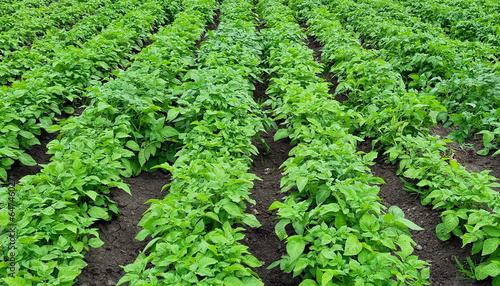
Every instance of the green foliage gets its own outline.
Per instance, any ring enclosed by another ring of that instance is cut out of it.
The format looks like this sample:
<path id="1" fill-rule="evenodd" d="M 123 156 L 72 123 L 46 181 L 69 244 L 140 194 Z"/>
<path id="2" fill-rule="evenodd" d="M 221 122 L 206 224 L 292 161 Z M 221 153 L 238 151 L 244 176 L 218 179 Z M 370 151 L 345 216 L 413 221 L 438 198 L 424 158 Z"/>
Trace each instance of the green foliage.
<path id="1" fill-rule="evenodd" d="M 422 229 L 405 218 L 401 210 L 394 207 L 388 211 L 380 204 L 378 194 L 379 188 L 372 185 L 384 182 L 379 178 L 373 177 L 368 167 L 376 157 L 376 153 L 356 152 L 356 145 L 361 138 L 351 135 L 350 131 L 363 119 L 358 113 L 343 107 L 328 94 L 329 87 L 316 74 L 323 70 L 323 65 L 315 62 L 312 53 L 301 41 L 305 37 L 295 20 L 291 9 L 276 1 L 259 1 L 257 12 L 262 15 L 268 28 L 260 31 L 264 37 L 271 77 L 268 92 L 271 98 L 267 103 L 273 107 L 276 119 L 283 119 L 284 128 L 276 132 L 275 139 L 290 137 L 295 146 L 290 153 L 290 158 L 283 163 L 284 173 L 281 183 L 282 192 L 290 192 L 284 202 L 274 202 L 269 210 L 278 209 L 279 222 L 276 227 L 276 233 L 281 240 L 286 240 L 287 254 L 269 267 L 278 266 L 287 273 L 303 277 L 302 285 L 428 285 L 429 270 L 425 263 L 412 254 L 414 243 L 407 228 L 418 230 Z M 297 1 L 289 6 L 305 8 L 309 6 L 303 1 Z M 287 225 L 292 225 L 293 233 L 287 233 Z M 373 84 L 375 79 L 369 79 L 366 84 Z"/>
<path id="2" fill-rule="evenodd" d="M 256 147 L 252 145 L 252 139 L 269 124 L 261 109 L 252 99 L 253 82 L 259 73 L 262 46 L 256 33 L 252 2 L 243 0 L 234 0 L 221 3 L 221 21 L 217 30 L 209 33 L 208 40 L 202 43 L 197 58 L 199 68 L 186 72 L 183 83 L 170 89 L 172 96 L 176 96 L 174 111 L 168 113 L 168 117 L 182 133 L 179 137 L 184 147 L 177 153 L 174 165 L 164 163 L 156 167 L 168 170 L 172 175 L 168 195 L 162 200 L 151 200 L 151 205 L 139 224 L 144 229 L 136 236 L 140 241 L 151 235 L 152 240 L 147 247 L 149 254 L 141 254 L 134 263 L 124 266 L 126 274 L 117 285 L 127 282 L 135 285 L 263 285 L 256 273 L 249 268 L 261 266 L 260 262 L 248 253 L 247 247 L 238 242 L 245 236 L 239 233 L 243 228 L 233 228 L 234 223 L 255 228 L 261 226 L 255 216 L 244 212 L 247 203 L 256 204 L 248 195 L 256 176 L 248 173 L 251 161 L 250 155 L 258 153 Z M 152 267 L 146 267 L 150 262 Z"/>
<path id="3" fill-rule="evenodd" d="M 134 62 L 126 71 L 116 72 L 117 78 L 91 90 L 93 101 L 80 117 L 72 117 L 51 129 L 60 131 L 58 138 L 48 144 L 49 153 L 53 155 L 50 163 L 44 166 L 41 173 L 21 178 L 21 184 L 16 187 L 16 225 L 18 229 L 16 242 L 17 279 L 26 285 L 30 283 L 47 283 L 53 285 L 71 285 L 86 265 L 82 258 L 89 247 L 100 247 L 103 243 L 98 237 L 97 231 L 90 226 L 98 219 L 109 219 L 119 211 L 108 195 L 111 188 L 120 188 L 130 193 L 129 186 L 123 182 L 121 176 L 130 176 L 140 171 L 139 153 L 165 162 L 165 153 L 173 147 L 167 142 L 178 141 L 179 133 L 171 126 L 165 126 L 165 117 L 172 102 L 165 94 L 165 90 L 178 83 L 170 77 L 182 76 L 195 58 L 194 48 L 204 29 L 215 3 L 202 1 L 198 10 L 193 8 L 177 15 L 174 23 L 159 30 L 155 42 L 136 56 Z M 3 202 L 7 202 L 7 188 L 1 188 L 0 195 Z M 0 265 L 0 271 L 3 277 L 8 277 L 6 265 Z M 7 232 L 2 231 L 1 242 L 6 244 L 9 238 Z M 2 221 L 0 229 L 6 230 Z M 243 216 L 242 220 L 253 222 Z M 150 159 L 145 164 L 155 163 Z"/>

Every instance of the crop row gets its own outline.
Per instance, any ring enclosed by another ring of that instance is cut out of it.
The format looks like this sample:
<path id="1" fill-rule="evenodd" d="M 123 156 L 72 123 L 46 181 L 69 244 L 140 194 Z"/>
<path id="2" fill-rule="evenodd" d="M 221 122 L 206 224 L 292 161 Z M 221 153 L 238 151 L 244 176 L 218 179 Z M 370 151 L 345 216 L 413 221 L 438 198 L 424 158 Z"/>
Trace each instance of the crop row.
<path id="1" fill-rule="evenodd" d="M 157 167 L 166 169 L 172 174 L 169 192 L 163 200 L 150 200 L 151 204 L 139 224 L 143 229 L 136 238 L 143 241 L 149 235 L 152 239 L 135 262 L 124 267 L 127 273 L 117 284 L 128 282 L 133 285 L 264 285 L 249 267 L 257 267 L 262 264 L 248 252 L 247 247 L 238 242 L 243 238 L 242 227 L 232 228 L 235 223 L 257 228 L 260 224 L 254 215 L 243 213 L 247 202 L 256 203 L 249 198 L 249 191 L 257 177 L 248 173 L 251 161 L 250 156 L 258 151 L 251 141 L 258 132 L 264 130 L 266 120 L 260 107 L 252 99 L 253 82 L 259 72 L 262 47 L 255 28 L 256 22 L 251 1 L 241 0 L 226 0 L 221 5 L 220 23 L 217 30 L 209 33 L 208 40 L 202 43 L 197 58 L 197 68 L 189 71 L 183 84 L 171 91 L 172 95 L 178 95 L 167 119 L 183 132 L 180 136 L 184 147 L 176 155 L 175 165 L 162 164 Z"/>
<path id="2" fill-rule="evenodd" d="M 116 21 L 126 13 L 139 5 L 139 1 L 129 0 L 122 0 L 115 2 L 106 0 L 102 8 L 96 10 L 94 14 L 78 21 L 70 30 L 54 28 L 49 30 L 43 37 L 35 40 L 30 47 L 25 46 L 21 49 L 8 53 L 0 64 L 0 84 L 6 84 L 22 77 L 25 72 L 44 65 L 59 51 L 67 49 L 72 45 L 81 48 L 91 38 L 96 36 L 103 29 Z"/>
<path id="3" fill-rule="evenodd" d="M 37 163 L 24 151 L 40 141 L 34 136 L 41 134 L 41 128 L 49 129 L 56 116 L 62 112 L 72 113 L 73 108 L 63 106 L 81 97 L 87 87 L 97 84 L 114 70 L 120 67 L 126 66 L 134 50 L 138 50 L 154 28 L 170 20 L 178 5 L 172 5 L 173 1 L 165 0 L 150 0 L 129 12 L 119 21 L 108 27 L 100 34 L 90 40 L 81 48 L 70 47 L 54 54 L 54 58 L 45 65 L 24 74 L 25 81 L 14 83 L 11 88 L 3 87 L 0 91 L 1 98 L 0 105 L 0 132 L 4 135 L 0 139 L 0 179 L 5 180 L 7 175 L 6 170 L 17 160 L 26 165 L 33 165 Z"/>
<path id="4" fill-rule="evenodd" d="M 469 2 L 469 5 L 465 8 L 456 7 L 452 4 L 441 1 L 412 1 L 407 0 L 401 1 L 413 15 L 417 16 L 424 20 L 442 27 L 453 38 L 464 40 L 478 40 L 484 42 L 493 44 L 500 51 L 500 40 L 498 37 L 500 26 L 500 13 L 486 8 L 478 2 L 474 1 Z"/>
<path id="5" fill-rule="evenodd" d="M 449 118 L 445 125 L 447 127 L 453 124 L 460 129 L 452 131 L 450 135 L 452 139 L 462 142 L 476 132 L 482 133 L 484 148 L 479 153 L 485 155 L 492 149 L 499 149 L 500 137 L 500 126 L 498 122 L 500 111 L 499 99 L 500 79 L 497 65 L 492 64 L 489 60 L 494 60 L 496 53 L 486 45 L 475 42 L 464 42 L 453 40 L 430 26 L 426 26 L 408 16 L 408 23 L 391 18 L 400 17 L 402 13 L 390 10 L 380 14 L 384 1 L 377 1 L 367 3 L 356 3 L 350 0 L 334 0 L 325 2 L 341 19 L 343 23 L 349 23 L 345 26 L 362 34 L 364 43 L 376 48 L 386 49 L 380 52 L 381 56 L 389 61 L 394 69 L 401 73 L 409 88 L 423 90 L 422 94 L 435 95 L 447 109 Z M 448 117 L 445 112 L 437 117 L 445 122 Z M 381 5 L 374 5 L 377 2 Z"/>
<path id="6" fill-rule="evenodd" d="M 12 26 L 0 34 L 0 53 L 3 59 L 9 52 L 20 49 L 26 45 L 30 45 L 36 39 L 44 35 L 50 29 L 68 29 L 79 19 L 84 15 L 92 14 L 97 9 L 107 2 L 106 0 L 60 0 L 47 7 L 41 8 L 40 9 L 48 10 L 40 15 L 35 15 L 23 14 L 22 17 L 15 19 L 8 19 L 8 23 L 12 23 Z M 0 23 L 0 27 L 8 27 L 7 23 Z"/>
<path id="7" fill-rule="evenodd" d="M 2 8 L 0 11 L 0 17 L 6 15 L 11 15 L 19 12 L 26 8 L 35 8 L 49 4 L 53 0 L 24 0 L 20 1 L 12 0 L 2 0 L 0 2 L 2 6 Z"/>
<path id="8" fill-rule="evenodd" d="M 287 255 L 271 266 L 280 265 L 281 269 L 296 276 L 303 274 L 302 286 L 321 285 L 425 285 L 430 272 L 425 263 L 412 254 L 414 242 L 407 228 L 421 229 L 406 218 L 399 208 L 393 206 L 387 211 L 378 198 L 379 187 L 372 185 L 384 182 L 379 178 L 373 177 L 368 167 L 376 156 L 375 152 L 367 154 L 355 151 L 359 138 L 350 134 L 351 121 L 361 120 L 358 114 L 344 108 L 328 94 L 328 84 L 316 75 L 322 72 L 322 65 L 314 61 L 312 52 L 303 43 L 305 36 L 293 16 L 292 11 L 278 0 L 268 0 L 259 2 L 258 8 L 268 28 L 262 31 L 266 42 L 267 60 L 270 72 L 269 104 L 274 108 L 276 119 L 284 119 L 285 128 L 277 131 L 275 138 L 289 137 L 296 146 L 290 151 L 290 157 L 283 165 L 285 172 L 281 182 L 282 192 L 291 191 L 284 202 L 274 202 L 269 209 L 278 209 L 279 220 L 275 230 L 280 239 L 286 239 Z M 293 228 L 292 235 L 285 230 L 290 223 Z"/>
<path id="9" fill-rule="evenodd" d="M 53 154 L 51 161 L 39 174 L 22 178 L 21 184 L 15 187 L 15 200 L 16 214 L 15 223 L 17 240 L 15 252 L 16 265 L 13 272 L 5 261 L 0 264 L 0 272 L 4 278 L 15 272 L 17 277 L 2 279 L 8 285 L 71 285 L 86 264 L 82 258 L 89 246 L 98 247 L 103 244 L 92 224 L 99 219 L 109 219 L 111 215 L 118 213 L 118 209 L 107 195 L 112 187 L 118 187 L 130 193 L 129 188 L 119 176 L 128 176 L 137 171 L 134 167 L 141 158 L 141 153 L 162 158 L 161 153 L 168 151 L 170 143 L 176 140 L 178 133 L 172 127 L 164 125 L 166 113 L 170 102 L 164 91 L 177 84 L 176 77 L 184 74 L 186 69 L 194 62 L 194 47 L 211 15 L 213 3 L 209 1 L 183 1 L 187 11 L 177 14 L 173 24 L 159 30 L 155 37 L 155 42 L 136 56 L 133 64 L 125 71 L 117 72 L 117 78 L 100 87 L 92 89 L 93 103 L 78 117 L 72 117 L 61 125 L 61 133 L 57 139 L 48 144 L 49 154 Z M 12 227 L 6 212 L 2 211 L 0 223 L 2 245 L 8 245 L 8 230 Z M 2 257 L 7 258 L 12 251 L 2 248 Z M 6 188 L 1 188 L 2 201 L 6 201 Z"/>
<path id="10" fill-rule="evenodd" d="M 449 239 L 452 234 L 461 238 L 464 245 L 473 243 L 473 254 L 481 252 L 487 259 L 473 269 L 475 279 L 483 279 L 489 276 L 498 277 L 499 271 L 498 263 L 500 230 L 497 225 L 500 196 L 493 188 L 500 186 L 488 172 L 471 173 L 451 158 L 442 157 L 446 141 L 430 136 L 427 127 L 434 122 L 434 116 L 441 108 L 432 97 L 407 92 L 401 84 L 401 75 L 394 71 L 390 64 L 376 57 L 377 51 L 363 49 L 359 40 L 350 33 L 344 30 L 337 16 L 323 8 L 318 1 L 312 0 L 304 2 L 293 1 L 293 7 L 305 17 L 310 30 L 324 46 L 322 57 L 325 62 L 332 66 L 332 72 L 339 76 L 342 82 L 356 82 L 357 86 L 352 85 L 342 90 L 349 93 L 352 108 L 356 109 L 363 117 L 357 128 L 361 135 L 372 137 L 381 142 L 390 162 L 399 162 L 399 174 L 411 180 L 405 183 L 406 189 L 420 193 L 424 204 L 432 204 L 434 208 L 442 211 L 442 223 L 438 225 L 436 231 L 439 238 L 443 240 Z"/>

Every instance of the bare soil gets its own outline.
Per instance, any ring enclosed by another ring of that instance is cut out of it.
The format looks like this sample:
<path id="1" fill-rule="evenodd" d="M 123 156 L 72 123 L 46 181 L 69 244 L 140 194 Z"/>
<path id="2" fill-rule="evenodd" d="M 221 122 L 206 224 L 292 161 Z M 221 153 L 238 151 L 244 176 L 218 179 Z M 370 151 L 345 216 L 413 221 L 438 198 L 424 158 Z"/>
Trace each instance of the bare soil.
<path id="1" fill-rule="evenodd" d="M 75 285 L 78 286 L 93 286 L 116 285 L 119 279 L 125 275 L 125 271 L 120 267 L 134 262 L 137 256 L 144 248 L 151 239 L 150 237 L 142 241 L 135 240 L 135 236 L 143 229 L 137 225 L 141 219 L 143 214 L 150 205 L 144 203 L 151 199 L 162 199 L 166 196 L 166 192 L 161 193 L 162 187 L 170 182 L 170 175 L 161 171 L 157 171 L 152 173 L 143 172 L 137 177 L 124 179 L 126 183 L 130 184 L 131 196 L 122 190 L 114 189 L 110 194 L 111 199 L 115 201 L 121 213 L 119 217 L 115 218 L 110 221 L 99 221 L 92 226 L 98 228 L 100 237 L 105 243 L 102 247 L 96 248 L 91 248 L 86 254 L 84 259 L 88 265 L 84 268 Z"/>

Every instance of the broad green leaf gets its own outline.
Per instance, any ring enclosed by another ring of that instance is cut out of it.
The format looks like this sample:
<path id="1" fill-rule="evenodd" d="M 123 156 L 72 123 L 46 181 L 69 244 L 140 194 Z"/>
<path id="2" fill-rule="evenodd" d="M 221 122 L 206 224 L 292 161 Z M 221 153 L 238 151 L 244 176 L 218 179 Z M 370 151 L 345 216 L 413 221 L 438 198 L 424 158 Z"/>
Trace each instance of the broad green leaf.
<path id="1" fill-rule="evenodd" d="M 229 277 L 224 278 L 223 282 L 225 286 L 244 286 L 244 285 L 241 280 L 236 277 L 232 276 L 227 276 Z"/>
<path id="2" fill-rule="evenodd" d="M 247 225 L 254 228 L 257 228 L 261 226 L 261 224 L 254 215 L 248 214 L 247 214 L 242 218 L 242 222 Z"/>
<path id="3" fill-rule="evenodd" d="M 302 238 L 298 236 L 294 236 L 289 238 L 286 246 L 287 252 L 290 256 L 290 260 L 293 261 L 299 257 L 303 252 L 305 248 L 305 242 Z"/>
<path id="4" fill-rule="evenodd" d="M 447 231 L 445 226 L 444 223 L 441 223 L 436 226 L 436 234 L 439 239 L 443 241 L 445 241 L 451 238 L 451 235 L 449 231 Z"/>
<path id="5" fill-rule="evenodd" d="M 3 281 L 7 283 L 8 286 L 28 286 L 32 285 L 31 281 L 27 281 L 24 279 L 20 277 L 8 277 L 6 278 L 2 278 Z"/>
<path id="6" fill-rule="evenodd" d="M 21 153 L 18 157 L 18 158 L 23 165 L 30 166 L 34 166 L 38 164 L 36 162 L 29 154 L 25 153 Z"/>
<path id="7" fill-rule="evenodd" d="M 98 207 L 94 207 L 96 206 L 92 207 L 88 210 L 88 214 L 93 217 L 101 219 L 108 219 L 109 217 L 109 216 L 105 209 Z"/>
<path id="8" fill-rule="evenodd" d="M 318 190 L 316 196 L 316 203 L 319 205 L 323 203 L 331 194 L 331 192 L 330 188 L 326 185 L 322 185 Z"/>
<path id="9" fill-rule="evenodd" d="M 486 255 L 490 254 L 497 250 L 499 245 L 500 245 L 500 238 L 498 238 L 494 237 L 496 238 L 491 238 L 487 239 L 484 241 L 482 254 L 483 256 Z"/>
<path id="10" fill-rule="evenodd" d="M 452 214 L 451 214 L 444 216 L 443 221 L 445 228 L 446 232 L 450 232 L 454 229 L 459 225 L 459 219 L 456 215 Z"/>
<path id="11" fill-rule="evenodd" d="M 405 216 L 404 212 L 398 207 L 394 205 L 389 208 L 388 213 L 400 218 L 404 218 Z"/>
<path id="12" fill-rule="evenodd" d="M 300 275 L 300 274 L 309 264 L 309 259 L 304 258 L 300 258 L 295 265 L 293 272 L 293 277 Z"/>
<path id="13" fill-rule="evenodd" d="M 239 217 L 242 215 L 242 211 L 241 210 L 235 203 L 231 202 L 226 202 L 222 207 L 230 216 L 235 217 Z"/>
<path id="14" fill-rule="evenodd" d="M 316 286 L 318 285 L 315 281 L 310 279 L 307 279 L 303 281 L 298 285 L 301 286 Z"/>
<path id="15" fill-rule="evenodd" d="M 145 151 L 146 150 L 142 149 L 139 152 L 138 157 L 139 163 L 141 166 L 145 166 L 144 165 L 146 161 L 145 155 Z"/>
<path id="16" fill-rule="evenodd" d="M 177 109 L 171 108 L 173 109 L 169 109 L 167 115 L 166 121 L 171 121 L 173 120 L 178 116 L 179 112 Z"/>
<path id="17" fill-rule="evenodd" d="M 134 141 L 131 141 L 131 140 L 126 143 L 126 147 L 127 147 L 132 150 L 134 151 L 138 151 L 140 150 L 140 146 Z"/>
<path id="18" fill-rule="evenodd" d="M 363 248 L 362 245 L 356 237 L 352 235 L 350 235 L 347 239 L 346 241 L 344 255 L 346 256 L 350 256 L 357 255 L 362 249 Z"/>
<path id="19" fill-rule="evenodd" d="M 478 280 L 482 280 L 488 277 L 489 276 L 495 277 L 500 275 L 500 265 L 498 261 L 491 261 L 491 262 L 483 264 L 477 267 L 475 273 L 476 271 L 476 277 Z"/>
<path id="20" fill-rule="evenodd" d="M 274 141 L 277 141 L 284 138 L 288 137 L 288 130 L 286 129 L 280 129 L 275 133 L 274 137 Z"/>
<path id="21" fill-rule="evenodd" d="M 324 286 L 328 285 L 331 281 L 333 279 L 334 275 L 335 274 L 333 270 L 329 269 L 327 269 L 323 274 L 321 278 L 321 285 Z"/>
<path id="22" fill-rule="evenodd" d="M 264 283 L 255 277 L 251 276 L 246 276 L 242 278 L 243 284 L 243 285 L 248 286 L 264 286 Z"/>
<path id="23" fill-rule="evenodd" d="M 308 182 L 308 178 L 306 177 L 299 177 L 297 180 L 297 186 L 299 191 L 303 191 L 306 186 Z"/>
<path id="24" fill-rule="evenodd" d="M 368 213 L 366 213 L 361 217 L 360 222 L 360 226 L 363 231 L 377 231 L 379 228 L 379 224 L 374 216 Z"/>
<path id="25" fill-rule="evenodd" d="M 500 229 L 498 227 L 494 227 L 488 226 L 489 227 L 485 227 L 483 230 L 488 236 L 495 237 L 500 237 Z"/>
<path id="26" fill-rule="evenodd" d="M 243 257 L 243 262 L 249 266 L 252 267 L 260 267 L 262 264 L 257 258 L 251 255 L 246 255 L 244 256 Z"/>
<path id="27" fill-rule="evenodd" d="M 91 198 L 93 200 L 95 200 L 98 195 L 98 193 L 94 191 L 86 191 L 85 194 Z"/>
<path id="28" fill-rule="evenodd" d="M 90 247 L 97 248 L 103 245 L 104 243 L 101 239 L 97 238 L 91 238 L 88 243 Z"/>
<path id="29" fill-rule="evenodd" d="M 283 240 L 287 238 L 288 236 L 285 229 L 286 225 L 287 225 L 291 222 L 290 221 L 289 219 L 282 219 L 276 224 L 275 229 L 276 234 L 280 240 Z"/>
<path id="30" fill-rule="evenodd" d="M 177 136 L 179 133 L 176 129 L 170 126 L 166 126 L 162 128 L 161 133 L 163 136 L 163 137 L 167 138 Z"/>

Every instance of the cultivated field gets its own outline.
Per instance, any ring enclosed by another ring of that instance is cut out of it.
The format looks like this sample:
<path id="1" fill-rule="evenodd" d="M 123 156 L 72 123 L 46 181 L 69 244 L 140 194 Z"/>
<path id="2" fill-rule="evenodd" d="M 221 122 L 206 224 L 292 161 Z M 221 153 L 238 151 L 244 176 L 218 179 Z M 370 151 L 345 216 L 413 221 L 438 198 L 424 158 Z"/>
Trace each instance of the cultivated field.
<path id="1" fill-rule="evenodd" d="M 500 3 L 491 0 L 0 0 L 0 285 L 16 286 L 33 285 L 128 285 L 320 286 L 349 285 L 500 285 L 500 126 Z"/>

